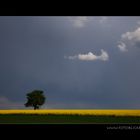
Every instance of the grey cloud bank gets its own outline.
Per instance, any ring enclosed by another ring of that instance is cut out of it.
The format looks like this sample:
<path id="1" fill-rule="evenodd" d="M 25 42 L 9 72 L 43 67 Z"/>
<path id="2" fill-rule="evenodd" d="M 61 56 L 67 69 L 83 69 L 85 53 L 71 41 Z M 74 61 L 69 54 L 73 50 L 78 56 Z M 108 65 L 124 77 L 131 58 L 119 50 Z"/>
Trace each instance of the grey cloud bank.
<path id="1" fill-rule="evenodd" d="M 140 81 L 140 61 L 139 37 L 139 28 L 137 22 L 140 21 L 140 17 L 78 17 L 74 20 L 73 17 L 0 17 L 0 95 L 0 109 L 9 109 L 13 106 L 12 108 L 25 108 L 21 105 L 27 100 L 25 94 L 35 89 L 40 89 L 44 91 L 47 98 L 44 108 L 66 108 L 76 109 L 80 108 L 87 109 L 131 109 L 140 108 L 140 93 L 139 95 L 140 87 L 139 85 Z M 121 53 L 120 50 L 124 51 L 127 49 L 126 53 Z M 132 43 L 134 47 L 129 47 Z M 118 48 L 117 45 L 121 45 Z"/>

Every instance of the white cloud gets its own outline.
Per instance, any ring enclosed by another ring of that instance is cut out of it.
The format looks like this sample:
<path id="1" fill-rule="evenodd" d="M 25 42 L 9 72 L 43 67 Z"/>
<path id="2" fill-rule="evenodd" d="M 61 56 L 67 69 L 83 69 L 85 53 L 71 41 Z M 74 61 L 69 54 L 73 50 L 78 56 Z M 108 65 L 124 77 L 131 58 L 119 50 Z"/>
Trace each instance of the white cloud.
<path id="1" fill-rule="evenodd" d="M 107 22 L 109 18 L 110 17 L 104 16 L 95 17 L 93 16 L 77 16 L 73 17 L 68 17 L 70 21 L 75 28 L 81 28 L 86 27 L 88 22 L 92 21 L 94 25 L 94 21 L 96 20 L 102 25 L 106 24 L 104 25 L 109 26 L 109 23 Z"/>
<path id="2" fill-rule="evenodd" d="M 85 16 L 79 16 L 77 17 L 70 17 L 70 21 L 72 22 L 74 27 L 79 28 L 80 28 L 84 27 L 89 20 L 89 18 Z"/>
<path id="3" fill-rule="evenodd" d="M 137 44 L 138 43 L 140 43 L 140 27 L 137 28 L 137 29 L 131 32 L 127 32 L 123 34 L 122 34 L 121 38 L 121 42 L 117 47 L 121 50 L 119 51 L 125 52 L 126 51 L 128 46 L 133 46 Z"/>
<path id="4" fill-rule="evenodd" d="M 109 17 L 104 16 L 102 18 L 101 16 L 99 22 L 102 24 L 106 22 L 108 18 Z"/>
<path id="5" fill-rule="evenodd" d="M 124 34 L 122 34 L 122 39 L 124 40 L 137 41 L 135 42 L 139 41 L 140 43 L 140 27 L 135 30 L 136 31 L 131 32 L 127 32 Z"/>
<path id="6" fill-rule="evenodd" d="M 117 47 L 121 50 L 119 51 L 123 51 L 122 52 L 128 51 L 125 43 L 121 42 L 120 43 Z"/>
<path id="7" fill-rule="evenodd" d="M 109 58 L 109 56 L 107 52 L 102 49 L 101 51 L 101 55 L 96 55 L 91 52 L 90 52 L 86 54 L 80 54 L 72 56 L 64 57 L 70 59 L 71 60 L 78 59 L 82 61 L 93 61 L 98 60 L 107 61 Z"/>

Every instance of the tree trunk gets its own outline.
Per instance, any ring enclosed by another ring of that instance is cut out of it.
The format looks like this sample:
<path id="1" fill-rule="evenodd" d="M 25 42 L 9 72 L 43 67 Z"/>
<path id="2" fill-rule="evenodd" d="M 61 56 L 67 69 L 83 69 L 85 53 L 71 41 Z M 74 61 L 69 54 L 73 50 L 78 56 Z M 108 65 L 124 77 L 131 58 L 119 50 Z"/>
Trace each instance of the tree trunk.
<path id="1" fill-rule="evenodd" d="M 39 109 L 39 106 L 37 105 L 32 106 L 34 107 L 34 110 Z"/>
<path id="2" fill-rule="evenodd" d="M 36 104 L 35 106 L 34 104 L 34 110 L 38 109 L 37 108 Z"/>

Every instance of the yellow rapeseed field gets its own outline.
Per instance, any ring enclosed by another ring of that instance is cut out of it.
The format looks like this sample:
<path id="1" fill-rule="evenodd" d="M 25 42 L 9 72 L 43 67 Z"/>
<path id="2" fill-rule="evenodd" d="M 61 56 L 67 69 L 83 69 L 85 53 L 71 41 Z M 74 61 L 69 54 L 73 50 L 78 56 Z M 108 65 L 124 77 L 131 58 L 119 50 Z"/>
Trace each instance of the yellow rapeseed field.
<path id="1" fill-rule="evenodd" d="M 50 114 L 54 114 L 58 115 L 56 114 L 63 115 L 69 114 L 72 115 L 108 115 L 123 116 L 140 116 L 140 110 L 51 110 L 47 109 L 49 110 L 0 110 L 0 114 L 40 114 L 44 115 L 47 114 L 45 115 Z"/>

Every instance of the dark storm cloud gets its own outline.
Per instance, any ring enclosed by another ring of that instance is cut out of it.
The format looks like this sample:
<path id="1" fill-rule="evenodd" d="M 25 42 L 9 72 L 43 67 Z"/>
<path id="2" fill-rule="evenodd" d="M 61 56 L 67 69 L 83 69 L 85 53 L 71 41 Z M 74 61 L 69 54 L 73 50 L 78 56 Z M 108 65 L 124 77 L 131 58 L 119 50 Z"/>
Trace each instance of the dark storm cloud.
<path id="1" fill-rule="evenodd" d="M 44 107 L 53 108 L 105 108 L 139 108 L 140 106 L 139 102 L 140 98 L 139 92 L 140 88 L 139 84 L 140 82 L 140 62 L 138 61 L 140 57 L 139 52 L 135 47 L 126 53 L 120 53 L 117 46 L 122 34 L 135 29 L 140 18 L 138 17 L 106 17 L 108 18 L 97 17 L 81 18 L 70 20 L 74 17 L 0 17 L 0 93 L 1 100 L 4 105 L 3 101 L 17 104 L 17 109 L 25 102 L 26 98 L 25 94 L 35 89 L 42 89 L 47 97 L 47 101 Z M 109 55 L 109 60 L 104 62 L 102 61 L 80 61 L 76 60 L 72 61 L 64 58 L 64 56 L 72 56 L 76 54 L 86 54 L 89 52 L 99 55 L 101 49 L 105 50 Z M 76 19 L 76 23 L 74 23 Z"/>

